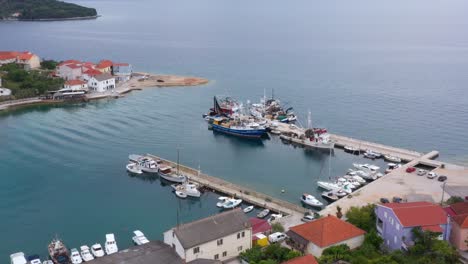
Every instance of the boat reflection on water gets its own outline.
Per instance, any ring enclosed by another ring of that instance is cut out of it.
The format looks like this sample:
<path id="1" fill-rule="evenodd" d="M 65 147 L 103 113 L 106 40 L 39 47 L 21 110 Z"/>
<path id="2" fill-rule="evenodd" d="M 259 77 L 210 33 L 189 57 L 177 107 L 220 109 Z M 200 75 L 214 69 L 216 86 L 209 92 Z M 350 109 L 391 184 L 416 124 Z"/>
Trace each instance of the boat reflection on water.
<path id="1" fill-rule="evenodd" d="M 157 174 L 145 173 L 140 174 L 136 174 L 128 172 L 127 171 L 128 176 L 132 177 L 130 178 L 135 178 L 143 181 L 152 183 L 158 179 L 159 177 Z M 165 184 L 161 183 L 161 185 L 165 186 L 171 184 Z"/>
<path id="2" fill-rule="evenodd" d="M 250 147 L 260 147 L 258 146 L 265 147 L 264 143 L 262 139 L 270 139 L 268 135 L 267 135 L 263 138 L 244 138 L 236 137 L 219 132 L 215 131 L 213 131 L 213 135 L 217 141 L 221 141 L 222 140 L 227 141 L 233 145 L 233 146 Z"/>

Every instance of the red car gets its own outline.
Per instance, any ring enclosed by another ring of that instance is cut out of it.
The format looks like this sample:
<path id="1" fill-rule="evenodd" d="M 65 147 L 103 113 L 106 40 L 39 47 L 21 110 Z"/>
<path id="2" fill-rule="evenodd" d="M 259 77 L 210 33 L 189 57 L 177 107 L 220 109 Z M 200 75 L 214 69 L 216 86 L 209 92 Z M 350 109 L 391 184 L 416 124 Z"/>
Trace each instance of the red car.
<path id="1" fill-rule="evenodd" d="M 406 170 L 407 173 L 411 173 L 417 170 L 416 169 L 415 167 L 408 167 Z"/>

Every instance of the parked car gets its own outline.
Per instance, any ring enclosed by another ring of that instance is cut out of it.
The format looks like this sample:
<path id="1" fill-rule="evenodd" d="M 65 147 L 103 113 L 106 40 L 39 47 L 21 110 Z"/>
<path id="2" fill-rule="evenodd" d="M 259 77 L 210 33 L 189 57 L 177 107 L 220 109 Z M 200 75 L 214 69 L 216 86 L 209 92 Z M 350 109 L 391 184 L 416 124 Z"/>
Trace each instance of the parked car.
<path id="1" fill-rule="evenodd" d="M 437 180 L 441 182 L 443 182 L 447 180 L 447 176 L 439 176 Z"/>
<path id="2" fill-rule="evenodd" d="M 280 242 L 286 239 L 286 234 L 279 232 L 275 232 L 277 233 L 274 233 L 268 236 L 268 239 L 270 243 L 273 243 Z"/>
<path id="3" fill-rule="evenodd" d="M 301 217 L 301 221 L 305 222 L 309 222 L 315 219 L 313 215 L 305 215 L 302 219 Z"/>
<path id="4" fill-rule="evenodd" d="M 398 197 L 393 197 L 392 202 L 395 203 L 400 203 L 404 200 L 402 198 Z"/>
<path id="5" fill-rule="evenodd" d="M 412 167 L 408 167 L 406 170 L 407 173 L 411 173 L 417 170 L 415 169 L 417 168 Z"/>
<path id="6" fill-rule="evenodd" d="M 427 174 L 427 178 L 432 179 L 436 178 L 439 176 L 434 172 L 430 172 Z"/>
<path id="7" fill-rule="evenodd" d="M 417 171 L 417 175 L 422 176 L 426 174 L 427 173 L 426 170 L 422 169 L 420 169 Z"/>
<path id="8" fill-rule="evenodd" d="M 383 203 L 389 203 L 390 201 L 386 198 L 380 198 L 380 202 Z"/>

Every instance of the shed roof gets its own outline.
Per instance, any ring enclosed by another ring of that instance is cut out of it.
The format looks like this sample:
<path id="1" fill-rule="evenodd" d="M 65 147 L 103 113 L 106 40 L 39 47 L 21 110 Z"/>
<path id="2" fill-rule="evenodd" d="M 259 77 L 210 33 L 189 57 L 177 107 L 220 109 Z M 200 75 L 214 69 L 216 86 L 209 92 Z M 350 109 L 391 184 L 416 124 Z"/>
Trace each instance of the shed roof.
<path id="1" fill-rule="evenodd" d="M 239 208 L 237 209 L 231 210 L 202 219 L 182 225 L 173 229 L 178 239 L 184 248 L 187 249 L 216 239 L 225 237 L 225 236 L 251 227 L 250 223 L 244 212 Z"/>

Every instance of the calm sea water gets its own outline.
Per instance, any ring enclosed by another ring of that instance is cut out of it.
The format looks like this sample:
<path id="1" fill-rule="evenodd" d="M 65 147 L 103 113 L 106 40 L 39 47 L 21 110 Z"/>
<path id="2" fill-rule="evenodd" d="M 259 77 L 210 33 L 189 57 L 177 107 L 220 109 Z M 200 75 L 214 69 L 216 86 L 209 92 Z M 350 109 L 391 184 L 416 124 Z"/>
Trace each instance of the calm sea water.
<path id="1" fill-rule="evenodd" d="M 248 1 L 226 2 L 212 1 L 145 1 L 83 1 L 78 3 L 96 7 L 103 16 L 97 20 L 65 22 L 0 22 L 0 50 L 30 50 L 48 58 L 60 60 L 70 58 L 95 61 L 105 58 L 133 63 L 135 70 L 207 77 L 213 82 L 202 87 L 150 89 L 133 93 L 119 100 L 104 100 L 84 105 L 32 107 L 0 114 L 0 235 L 0 259 L 7 260 L 9 254 L 18 251 L 45 255 L 46 244 L 56 233 L 71 247 L 103 241 L 105 233 L 114 232 L 121 248 L 129 246 L 133 229 L 141 229 L 152 239 L 160 239 L 162 232 L 176 224 L 178 201 L 168 188 L 157 179 L 129 177 L 124 168 L 128 153 L 152 153 L 175 160 L 177 147 L 181 147 L 181 161 L 203 171 L 293 202 L 304 192 L 318 194 L 314 181 L 342 174 L 359 158 L 336 151 L 331 159 L 327 153 L 307 152 L 282 143 L 276 138 L 259 143 L 213 134 L 200 117 L 211 105 L 214 94 L 229 94 L 243 100 L 259 100 L 265 89 L 296 109 L 298 115 L 305 117 L 308 110 L 312 110 L 314 123 L 340 134 L 420 151 L 441 150 L 441 159 L 467 164 L 468 98 L 466 94 L 468 79 L 468 43 L 466 11 L 467 1 L 394 1 L 386 3 L 372 1 L 344 2 L 294 1 L 296 2 Z M 180 201 L 180 220 L 184 222 L 216 213 L 215 194 L 206 194 L 201 199 Z"/>

